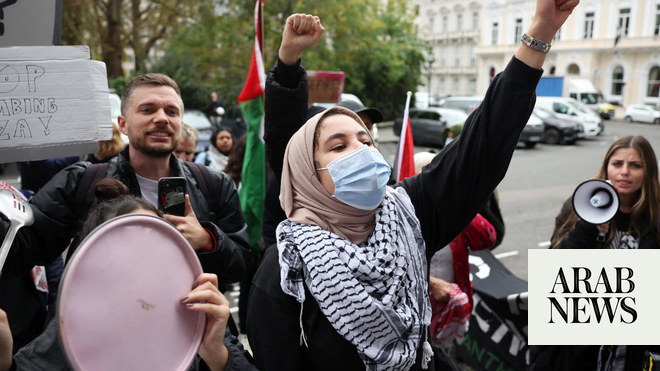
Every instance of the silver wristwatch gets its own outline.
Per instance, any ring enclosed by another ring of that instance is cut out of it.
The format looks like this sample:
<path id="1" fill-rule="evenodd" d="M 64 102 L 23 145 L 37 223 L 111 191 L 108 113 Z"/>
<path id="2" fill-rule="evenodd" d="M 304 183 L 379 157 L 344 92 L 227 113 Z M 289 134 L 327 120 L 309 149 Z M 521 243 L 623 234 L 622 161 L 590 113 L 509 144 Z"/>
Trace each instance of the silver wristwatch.
<path id="1" fill-rule="evenodd" d="M 527 46 L 544 53 L 548 53 L 551 47 L 551 45 L 543 41 L 534 38 L 525 33 L 524 32 L 521 38 L 521 42 Z"/>

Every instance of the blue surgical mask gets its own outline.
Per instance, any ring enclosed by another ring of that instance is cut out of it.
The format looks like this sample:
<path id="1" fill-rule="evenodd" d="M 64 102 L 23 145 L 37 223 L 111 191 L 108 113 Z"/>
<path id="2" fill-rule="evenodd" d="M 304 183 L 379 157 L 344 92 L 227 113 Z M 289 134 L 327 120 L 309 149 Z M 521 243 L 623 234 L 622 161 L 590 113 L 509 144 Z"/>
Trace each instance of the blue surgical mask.
<path id="1" fill-rule="evenodd" d="M 348 205 L 364 210 L 373 210 L 381 203 L 391 171 L 390 167 L 378 150 L 363 144 L 361 147 L 337 158 L 332 161 L 324 168 L 320 168 L 316 170 L 328 170 L 335 187 L 333 197 Z"/>

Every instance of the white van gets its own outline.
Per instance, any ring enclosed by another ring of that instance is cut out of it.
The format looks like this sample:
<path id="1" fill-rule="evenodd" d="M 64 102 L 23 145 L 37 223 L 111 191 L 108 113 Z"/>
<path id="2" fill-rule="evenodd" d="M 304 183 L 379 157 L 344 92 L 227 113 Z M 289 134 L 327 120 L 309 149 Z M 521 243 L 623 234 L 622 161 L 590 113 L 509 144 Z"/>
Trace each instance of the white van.
<path id="1" fill-rule="evenodd" d="M 552 111 L 564 118 L 575 119 L 577 118 L 584 128 L 584 135 L 587 137 L 593 137 L 602 133 L 604 128 L 603 127 L 602 119 L 594 112 L 583 105 L 583 104 L 572 98 L 566 97 L 536 97 L 536 106 Z"/>

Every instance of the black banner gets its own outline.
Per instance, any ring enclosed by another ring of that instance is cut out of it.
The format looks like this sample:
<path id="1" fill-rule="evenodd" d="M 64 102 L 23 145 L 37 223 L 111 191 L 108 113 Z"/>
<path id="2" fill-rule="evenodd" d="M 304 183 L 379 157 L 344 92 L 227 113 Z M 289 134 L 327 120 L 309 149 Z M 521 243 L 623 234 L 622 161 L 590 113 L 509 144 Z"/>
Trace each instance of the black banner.
<path id="1" fill-rule="evenodd" d="M 525 370 L 528 363 L 527 324 L 527 282 L 515 276 L 493 256 L 490 250 L 470 251 L 470 265 L 474 294 L 474 304 L 468 332 L 463 341 L 457 348 L 457 357 L 475 370 L 493 370 L 498 371 Z"/>

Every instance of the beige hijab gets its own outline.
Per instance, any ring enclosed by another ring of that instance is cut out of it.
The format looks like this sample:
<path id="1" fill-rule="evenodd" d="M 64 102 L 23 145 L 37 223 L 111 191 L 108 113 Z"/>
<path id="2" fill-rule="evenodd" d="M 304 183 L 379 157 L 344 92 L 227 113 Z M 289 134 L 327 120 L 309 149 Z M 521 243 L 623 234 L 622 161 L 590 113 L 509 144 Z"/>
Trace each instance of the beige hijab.
<path id="1" fill-rule="evenodd" d="M 334 198 L 323 186 L 317 176 L 314 161 L 314 138 L 317 125 L 324 118 L 335 113 L 343 114 L 351 117 L 364 127 L 373 142 L 373 138 L 358 115 L 343 107 L 333 107 L 316 115 L 307 121 L 291 138 L 285 152 L 281 182 L 280 197 L 280 203 L 289 220 L 299 223 L 315 225 L 349 240 L 355 244 L 359 244 L 365 241 L 374 227 L 376 210 L 362 210 L 348 205 Z"/>

